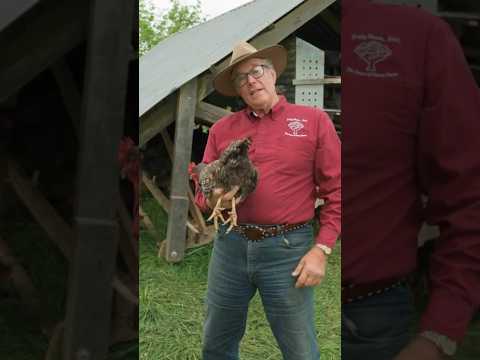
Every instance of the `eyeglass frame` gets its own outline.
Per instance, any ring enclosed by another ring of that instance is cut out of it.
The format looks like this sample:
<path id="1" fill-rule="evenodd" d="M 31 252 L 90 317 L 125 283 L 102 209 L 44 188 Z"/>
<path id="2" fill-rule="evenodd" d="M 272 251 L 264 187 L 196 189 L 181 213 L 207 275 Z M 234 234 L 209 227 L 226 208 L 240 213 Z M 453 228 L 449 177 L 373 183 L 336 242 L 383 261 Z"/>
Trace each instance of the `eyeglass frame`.
<path id="1" fill-rule="evenodd" d="M 262 77 L 265 73 L 265 68 L 270 69 L 273 67 L 268 64 L 259 64 L 252 67 L 252 68 L 249 72 L 245 73 L 238 73 L 232 78 L 232 82 L 235 88 L 239 89 L 245 85 L 248 81 L 248 76 L 252 76 L 254 79 L 258 79 Z M 257 77 L 253 75 L 253 71 L 257 68 L 261 68 L 262 69 L 261 74 Z M 240 76 L 244 76 L 241 84 L 237 82 L 237 80 Z"/>

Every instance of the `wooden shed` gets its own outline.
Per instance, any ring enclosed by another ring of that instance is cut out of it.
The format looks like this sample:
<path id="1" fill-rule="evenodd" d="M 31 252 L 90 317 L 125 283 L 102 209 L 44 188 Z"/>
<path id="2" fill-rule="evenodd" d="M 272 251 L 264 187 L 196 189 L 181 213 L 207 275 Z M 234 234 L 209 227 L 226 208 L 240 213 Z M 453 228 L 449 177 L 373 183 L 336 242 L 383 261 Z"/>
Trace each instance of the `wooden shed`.
<path id="1" fill-rule="evenodd" d="M 127 206 L 128 198 L 133 196 L 131 189 L 122 197 L 119 191 L 120 175 L 118 152 L 122 134 L 136 139 L 138 135 L 137 107 L 138 57 L 138 0 L 71 0 L 18 0 L 0 2 L 0 45 L 2 49 L 0 64 L 0 205 L 2 235 L 0 239 L 0 269 L 6 272 L 5 281 L 11 281 L 27 311 L 39 322 L 34 326 L 50 339 L 45 359 L 104 359 L 116 334 L 111 331 L 115 319 L 113 301 L 121 301 L 136 320 L 138 297 L 137 243 L 132 234 L 132 216 L 135 210 Z M 47 264 L 50 257 L 55 258 L 54 249 L 65 261 L 65 283 L 56 284 L 65 294 L 61 319 L 46 318 L 45 304 L 51 299 L 40 296 L 32 279 L 57 270 L 45 267 L 41 274 L 28 272 L 30 265 L 19 258 L 12 249 L 14 244 L 3 233 L 12 217 L 18 206 L 12 206 L 12 201 L 21 205 L 20 213 L 24 224 L 36 224 L 54 245 L 53 250 L 38 261 Z M 130 339 L 138 337 L 137 325 L 132 322 Z"/>
<path id="2" fill-rule="evenodd" d="M 340 50 L 340 6 L 333 0 L 296 0 L 290 1 L 256 0 L 164 40 L 139 59 L 139 111 L 140 123 L 139 144 L 144 149 L 149 148 L 149 143 L 161 136 L 172 160 L 171 183 L 168 195 L 161 191 L 148 174 L 144 173 L 141 180 L 169 215 L 166 240 L 162 242 L 161 253 L 168 261 L 177 262 L 182 260 L 186 248 L 211 241 L 213 234 L 212 226 L 206 225 L 202 215 L 193 202 L 193 194 L 188 182 L 188 167 L 192 154 L 192 142 L 195 125 L 209 126 L 220 118 L 241 107 L 237 99 L 226 98 L 215 92 L 212 86 L 212 74 L 226 66 L 233 46 L 240 41 L 247 41 L 259 48 L 281 43 L 289 52 L 289 68 L 276 82 L 289 101 L 324 107 L 324 99 L 333 104 L 329 110 L 335 119 L 339 117 L 339 101 L 340 67 L 338 54 Z M 175 128 L 173 142 L 167 129 L 172 123 Z M 331 74 L 325 69 L 325 59 L 333 59 L 329 67 Z M 149 227 L 148 215 L 143 214 Z M 160 166 L 169 167 L 169 162 Z M 324 88 L 326 96 L 322 96 Z"/>

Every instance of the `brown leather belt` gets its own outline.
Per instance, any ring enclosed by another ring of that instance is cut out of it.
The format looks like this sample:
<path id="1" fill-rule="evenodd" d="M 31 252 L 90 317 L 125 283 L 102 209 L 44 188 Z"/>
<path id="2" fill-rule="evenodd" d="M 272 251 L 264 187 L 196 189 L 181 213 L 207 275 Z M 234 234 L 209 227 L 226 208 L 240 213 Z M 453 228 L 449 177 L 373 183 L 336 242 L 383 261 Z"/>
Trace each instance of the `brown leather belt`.
<path id="1" fill-rule="evenodd" d="M 242 235 L 248 239 L 248 240 L 255 241 L 263 240 L 264 238 L 277 236 L 285 233 L 290 231 L 298 229 L 310 223 L 309 221 L 305 222 L 292 224 L 274 225 L 263 225 L 245 224 L 241 224 L 232 228 L 232 230 Z"/>
<path id="2" fill-rule="evenodd" d="M 408 282 L 407 276 L 402 278 L 392 278 L 383 280 L 379 280 L 371 283 L 355 284 L 351 284 L 342 286 L 342 295 L 341 293 L 342 304 L 350 303 L 356 301 L 362 300 L 372 296 L 381 294 L 397 287 L 406 285 Z"/>

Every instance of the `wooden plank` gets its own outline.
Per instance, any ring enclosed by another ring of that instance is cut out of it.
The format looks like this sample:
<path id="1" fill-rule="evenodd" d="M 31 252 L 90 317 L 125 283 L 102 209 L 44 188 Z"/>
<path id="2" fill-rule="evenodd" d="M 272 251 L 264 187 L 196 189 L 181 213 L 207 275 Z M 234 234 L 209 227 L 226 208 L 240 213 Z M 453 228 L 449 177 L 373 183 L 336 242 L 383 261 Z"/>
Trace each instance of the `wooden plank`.
<path id="1" fill-rule="evenodd" d="M 159 204 L 163 208 L 168 215 L 171 209 L 171 202 L 169 198 L 165 195 L 163 193 L 144 172 L 142 175 L 142 181 L 155 199 Z M 196 233 L 200 232 L 191 222 L 187 220 L 186 225 L 189 229 Z"/>
<path id="2" fill-rule="evenodd" d="M 139 213 L 142 222 L 151 236 L 155 239 L 157 244 L 160 244 L 161 241 L 160 236 L 155 227 L 153 223 L 148 215 L 143 209 L 140 205 L 139 207 Z"/>
<path id="3" fill-rule="evenodd" d="M 128 270 L 128 274 L 132 280 L 134 279 L 138 279 L 139 272 L 138 267 L 138 242 L 134 239 L 132 231 L 132 221 L 129 214 L 124 202 L 119 198 L 118 218 L 119 216 L 121 228 L 119 235 L 119 249 L 122 256 L 127 266 Z"/>
<path id="4" fill-rule="evenodd" d="M 18 165 L 12 160 L 8 160 L 8 175 L 9 181 L 18 196 L 28 209 L 39 224 L 59 249 L 66 259 L 71 259 L 72 247 L 74 240 L 74 235 L 69 225 L 58 214 L 56 210 L 35 187 L 32 186 L 31 182 L 22 175 Z"/>
<path id="5" fill-rule="evenodd" d="M 292 82 L 293 85 L 341 85 L 341 78 L 339 77 L 330 77 L 332 78 L 314 79 L 303 79 L 299 80 L 295 79 Z"/>
<path id="6" fill-rule="evenodd" d="M 45 305 L 43 301 L 40 298 L 37 290 L 25 269 L 23 268 L 18 260 L 11 251 L 6 241 L 0 236 L 0 263 L 10 268 L 10 277 L 16 290 L 20 297 L 22 302 L 26 307 L 30 316 L 34 319 L 39 322 L 43 329 L 47 330 L 49 326 L 49 322 L 43 309 Z"/>
<path id="7" fill-rule="evenodd" d="M 189 185 L 188 190 L 188 195 L 190 202 L 189 201 L 190 206 L 190 210 L 194 219 L 199 226 L 202 233 L 206 233 L 207 231 L 207 226 L 204 218 L 202 213 L 198 207 L 195 203 L 195 197 L 192 190 Z"/>
<path id="8" fill-rule="evenodd" d="M 12 23 L 19 17 L 40 1 L 38 0 L 18 0 L 14 1 L 0 1 L 0 31 L 4 30 L 8 26 Z"/>
<path id="9" fill-rule="evenodd" d="M 175 137 L 175 145 L 174 160 L 172 169 L 171 196 L 171 206 L 167 228 L 166 245 L 166 260 L 172 262 L 177 262 L 182 260 L 185 252 L 186 232 L 185 225 L 187 221 L 189 201 L 187 187 L 189 186 L 188 181 L 188 166 L 191 156 L 195 110 L 196 106 L 197 83 L 196 78 L 183 85 L 180 90 L 177 107 L 177 113 Z"/>
<path id="10" fill-rule="evenodd" d="M 199 208 L 195 204 L 194 195 L 189 185 L 187 188 L 188 189 L 189 205 L 189 210 L 195 224 L 199 225 L 201 233 L 206 231 L 206 224 L 202 214 Z M 162 138 L 163 138 L 166 149 L 171 161 L 173 164 L 174 152 L 174 145 L 169 135 L 165 129 L 161 133 Z M 189 227 L 194 233 L 198 233 L 196 226 L 193 230 L 189 225 Z M 187 225 L 189 222 L 187 219 Z"/>
<path id="11" fill-rule="evenodd" d="M 168 214 L 170 210 L 170 200 L 163 193 L 153 182 L 145 173 L 142 173 L 142 181 L 155 199 L 159 204 L 167 213 Z"/>
<path id="12" fill-rule="evenodd" d="M 72 255 L 72 249 L 75 239 L 74 231 L 71 228 L 37 189 L 33 187 L 31 181 L 25 178 L 22 174 L 18 166 L 13 160 L 8 160 L 8 179 L 13 188 L 20 199 L 31 213 L 35 219 L 47 234 L 68 261 L 71 261 Z M 115 277 L 113 281 L 113 287 L 128 300 L 134 303 L 138 303 L 138 298 L 129 290 L 125 292 L 125 286 Z"/>
<path id="13" fill-rule="evenodd" d="M 205 102 L 201 100 L 197 105 L 195 117 L 209 124 L 213 124 L 221 118 L 232 114 L 232 112 L 217 106 Z"/>
<path id="14" fill-rule="evenodd" d="M 120 220 L 120 223 L 124 229 L 128 238 L 128 242 L 131 249 L 130 249 L 133 253 L 135 257 L 138 257 L 138 241 L 134 238 L 133 231 L 133 222 L 131 216 L 123 199 L 119 195 L 118 203 L 119 203 L 117 212 Z"/>
<path id="15" fill-rule="evenodd" d="M 88 14 L 88 3 L 80 0 L 74 0 L 66 2 L 55 2 L 55 9 L 50 2 L 43 7 L 38 7 L 38 11 L 28 18 L 28 24 L 21 21 L 15 23 L 8 29 L 9 36 L 0 36 L 0 47 L 2 51 L 2 57 L 0 57 L 0 99 L 9 97 L 31 80 L 54 63 L 83 40 L 85 35 L 85 25 Z"/>
<path id="16" fill-rule="evenodd" d="M 161 131 L 161 135 L 164 142 L 164 144 L 170 159 L 173 165 L 174 153 L 174 145 L 166 129 L 165 129 Z"/>
<path id="17" fill-rule="evenodd" d="M 147 113 L 141 117 L 139 127 L 139 141 L 140 147 L 144 145 L 155 136 L 169 125 L 174 122 L 175 117 L 176 93 L 171 95 Z"/>
<path id="18" fill-rule="evenodd" d="M 73 75 L 64 57 L 53 65 L 51 69 L 59 88 L 64 104 L 71 119 L 76 134 L 78 135 L 80 116 L 81 96 Z"/>
<path id="19" fill-rule="evenodd" d="M 134 0 L 91 0 L 90 5 L 90 23 L 86 52 L 85 81 L 81 114 L 82 127 L 77 177 L 77 204 L 75 214 L 75 222 L 77 239 L 69 274 L 69 285 L 67 297 L 63 359 L 103 359 L 107 357 L 110 334 L 112 306 L 112 283 L 116 267 L 118 235 L 118 225 L 115 217 L 118 195 L 118 177 L 117 152 L 123 130 L 129 63 L 129 50 L 133 17 L 136 8 Z"/>

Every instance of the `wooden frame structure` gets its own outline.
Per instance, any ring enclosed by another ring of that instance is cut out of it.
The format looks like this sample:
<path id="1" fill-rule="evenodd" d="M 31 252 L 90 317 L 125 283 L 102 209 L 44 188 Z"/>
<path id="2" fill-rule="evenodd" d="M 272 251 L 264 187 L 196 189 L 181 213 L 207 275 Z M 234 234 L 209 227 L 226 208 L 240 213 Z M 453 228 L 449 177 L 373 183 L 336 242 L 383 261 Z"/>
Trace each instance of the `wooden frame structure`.
<path id="1" fill-rule="evenodd" d="M 8 188 L 12 189 L 69 263 L 69 274 L 65 320 L 54 324 L 42 314 L 42 302 L 28 275 L 10 250 L 7 242 L 0 237 L 0 261 L 12 268 L 11 278 L 27 308 L 37 315 L 44 332 L 51 337 L 46 359 L 106 359 L 109 346 L 117 335 L 112 330 L 113 291 L 134 309 L 138 306 L 138 259 L 137 240 L 132 238 L 132 220 L 120 196 L 117 184 L 119 180 L 117 153 L 124 126 L 128 80 L 137 69 L 135 52 L 132 47 L 138 39 L 138 31 L 134 26 L 139 0 L 75 0 L 66 2 L 55 0 L 37 6 L 42 0 L 23 0 L 15 3 L 9 2 L 8 12 L 3 12 L 0 21 L 0 43 L 5 54 L 0 61 L 0 78 L 2 82 L 0 102 L 7 102 L 40 74 L 46 71 L 51 71 L 59 90 L 67 113 L 73 123 L 79 147 L 76 188 L 77 199 L 73 227 L 69 225 L 60 213 L 55 209 L 13 158 L 5 154 L 0 155 L 0 193 Z M 81 91 L 77 85 L 72 70 L 66 61 L 67 53 L 86 43 L 84 72 L 84 85 Z M 118 271 L 117 256 L 122 257 L 128 269 L 128 276 Z M 131 336 L 137 337 L 139 333 L 132 329 Z M 136 98 L 136 82 L 134 92 Z"/>
<path id="2" fill-rule="evenodd" d="M 211 124 L 231 112 L 204 101 L 214 91 L 211 82 L 212 74 L 211 70 L 216 71 L 228 65 L 230 52 L 236 42 L 247 39 L 255 47 L 260 48 L 279 43 L 303 27 L 311 26 L 314 18 L 332 22 L 331 15 L 326 9 L 335 0 L 295 0 L 286 4 L 271 0 L 257 0 L 163 41 L 140 59 L 139 111 L 140 123 L 139 144 L 144 147 L 154 137 L 161 133 L 165 142 L 166 136 L 166 128 L 175 121 L 175 146 L 173 152 L 173 165 L 171 195 L 169 199 L 143 174 L 143 183 L 169 215 L 167 235 L 160 248 L 160 255 L 170 262 L 178 262 L 183 259 L 186 248 L 211 241 L 214 233 L 213 226 L 206 226 L 202 216 L 194 203 L 192 194 L 188 184 L 187 166 L 191 156 L 191 146 L 193 138 L 193 126 L 196 118 L 201 123 Z M 200 50 L 196 45 L 199 38 L 205 39 Z M 145 226 L 152 231 L 151 223 L 146 217 Z M 248 18 L 249 26 L 242 23 Z M 187 216 L 190 208 L 191 217 Z M 198 59 L 192 63 L 193 58 Z"/>

